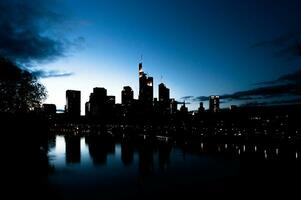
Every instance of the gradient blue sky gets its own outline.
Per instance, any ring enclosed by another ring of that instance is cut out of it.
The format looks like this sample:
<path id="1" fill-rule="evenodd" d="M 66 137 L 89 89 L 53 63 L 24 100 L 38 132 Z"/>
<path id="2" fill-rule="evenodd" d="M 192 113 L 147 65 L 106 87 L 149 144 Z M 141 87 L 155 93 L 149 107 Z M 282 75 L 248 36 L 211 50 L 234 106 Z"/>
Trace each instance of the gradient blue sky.
<path id="1" fill-rule="evenodd" d="M 254 0 L 209 0 L 179 0 L 142 0 L 138 1 L 126 0 L 117 1 L 113 0 L 104 1 L 98 0 L 63 0 L 51 5 L 56 12 L 61 13 L 66 17 L 68 23 L 63 34 L 70 38 L 80 36 L 84 38 L 84 42 L 65 56 L 43 65 L 44 69 L 52 70 L 57 69 L 67 72 L 74 72 L 73 76 L 41 79 L 42 83 L 47 87 L 48 93 L 47 103 L 55 103 L 59 109 L 63 109 L 65 104 L 65 93 L 66 89 L 82 90 L 82 115 L 84 111 L 84 104 L 88 99 L 93 87 L 105 87 L 110 95 L 115 95 L 117 103 L 120 102 L 122 87 L 128 85 L 132 87 L 136 98 L 138 93 L 138 64 L 142 53 L 145 72 L 154 77 L 154 96 L 157 97 L 157 86 L 161 81 L 161 75 L 164 83 L 170 88 L 171 96 L 179 100 L 184 96 L 203 96 L 228 94 L 253 88 L 255 83 L 277 79 L 280 76 L 299 69 L 299 59 L 288 59 L 282 56 L 275 56 L 274 46 L 252 47 L 252 45 L 265 41 L 270 41 L 287 33 L 300 31 L 300 1 Z M 198 102 L 191 102 L 188 108 L 193 109 L 198 107 Z"/>

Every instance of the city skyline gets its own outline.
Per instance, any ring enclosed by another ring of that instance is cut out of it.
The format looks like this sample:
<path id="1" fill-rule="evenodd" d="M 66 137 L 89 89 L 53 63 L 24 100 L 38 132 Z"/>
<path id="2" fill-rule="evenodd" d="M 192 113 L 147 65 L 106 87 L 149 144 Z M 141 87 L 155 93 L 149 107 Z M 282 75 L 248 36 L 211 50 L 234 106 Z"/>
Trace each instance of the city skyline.
<path id="1" fill-rule="evenodd" d="M 131 86 L 137 100 L 139 93 L 136 67 L 142 56 L 146 71 L 154 78 L 153 86 L 163 82 L 170 88 L 170 95 L 179 101 L 191 102 L 187 105 L 190 110 L 197 110 L 200 101 L 206 99 L 205 108 L 209 108 L 208 95 L 219 95 L 221 99 L 221 107 L 227 107 L 232 104 L 258 104 L 292 102 L 300 102 L 300 82 L 296 81 L 300 78 L 300 27 L 298 23 L 300 2 L 295 0 L 285 1 L 224 1 L 220 0 L 210 1 L 126 1 L 54 1 L 50 3 L 44 0 L 28 2 L 4 0 L 0 4 L 3 11 L 0 16 L 2 29 L 0 51 L 1 55 L 9 58 L 35 74 L 48 89 L 48 97 L 45 103 L 55 103 L 58 109 L 65 109 L 65 90 L 81 90 L 82 102 L 88 101 L 91 89 L 95 87 L 103 87 L 108 89 L 108 93 L 116 97 L 116 104 L 121 102 L 121 91 L 124 86 Z M 158 97 L 158 88 L 154 86 L 154 97 Z M 84 107 L 82 103 L 81 108 L 83 114 Z"/>
<path id="2" fill-rule="evenodd" d="M 0 0 L 0 115 L 4 162 L 4 196 L 29 199 L 139 199 L 192 199 L 196 197 L 227 198 L 250 196 L 259 197 L 297 196 L 300 190 L 297 183 L 301 176 L 301 125 L 299 116 L 301 112 L 301 27 L 298 20 L 301 16 L 301 0 L 29 0 Z"/>
<path id="3" fill-rule="evenodd" d="M 84 111 L 80 109 L 82 108 L 81 101 L 81 91 L 75 90 L 66 90 L 66 103 L 64 111 L 67 117 L 77 117 L 84 114 L 86 117 L 93 118 L 100 118 L 105 116 L 109 116 L 118 110 L 120 111 L 124 109 L 124 116 L 128 112 L 139 109 L 145 112 L 148 112 L 156 110 L 162 113 L 171 114 L 177 112 L 177 105 L 180 104 L 184 105 L 180 108 L 187 110 L 188 111 L 185 105 L 185 101 L 183 102 L 176 101 L 174 98 L 170 98 L 170 90 L 162 81 L 158 86 L 158 97 L 154 97 L 154 91 L 153 78 L 148 74 L 144 73 L 143 67 L 143 63 L 141 61 L 138 65 L 139 89 L 138 99 L 134 99 L 134 92 L 130 86 L 123 86 L 123 90 L 121 92 L 121 103 L 116 103 L 116 97 L 111 95 L 107 95 L 107 88 L 101 87 L 94 87 L 92 93 L 90 93 L 89 100 L 84 104 L 85 108 Z M 57 106 L 54 104 L 43 104 L 43 109 L 53 112 L 53 107 Z M 216 112 L 219 110 L 210 108 L 210 110 Z M 203 105 L 202 108 L 198 107 L 199 111 L 203 109 Z M 219 109 L 219 101 L 217 106 Z M 219 98 L 218 95 L 214 97 Z M 124 108 L 119 107 L 123 106 Z"/>

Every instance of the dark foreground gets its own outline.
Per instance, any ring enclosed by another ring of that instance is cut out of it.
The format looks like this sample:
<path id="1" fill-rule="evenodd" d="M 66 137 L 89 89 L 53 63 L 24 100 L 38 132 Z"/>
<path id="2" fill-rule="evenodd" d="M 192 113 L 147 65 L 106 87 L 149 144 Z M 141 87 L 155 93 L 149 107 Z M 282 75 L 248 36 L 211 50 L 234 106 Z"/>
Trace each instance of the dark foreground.
<path id="1" fill-rule="evenodd" d="M 89 135 L 85 137 L 66 135 L 57 136 L 49 132 L 49 125 L 47 121 L 35 119 L 33 124 L 33 120 L 26 117 L 21 117 L 17 119 L 2 119 L 2 142 L 1 149 L 3 154 L 2 171 L 3 195 L 7 195 L 11 198 L 17 197 L 47 199 L 149 199 L 198 199 L 209 196 L 219 198 L 277 197 L 282 194 L 287 198 L 298 195 L 300 186 L 299 181 L 301 177 L 301 149 L 299 143 L 287 142 L 275 142 L 271 143 L 250 141 L 233 141 L 191 140 L 167 138 L 151 138 L 140 135 L 132 136 L 120 135 L 116 137 L 108 135 L 104 136 Z"/>

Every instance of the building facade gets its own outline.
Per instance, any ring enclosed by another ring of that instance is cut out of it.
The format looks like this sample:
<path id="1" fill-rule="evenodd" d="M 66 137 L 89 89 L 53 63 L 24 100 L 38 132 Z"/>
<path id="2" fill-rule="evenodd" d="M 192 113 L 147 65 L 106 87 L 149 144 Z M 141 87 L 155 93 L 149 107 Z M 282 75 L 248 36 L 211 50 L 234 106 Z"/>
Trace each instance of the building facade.
<path id="1" fill-rule="evenodd" d="M 139 63 L 139 101 L 140 101 L 142 105 L 147 106 L 152 106 L 153 102 L 153 77 L 151 77 L 147 76 L 147 74 L 143 72 L 142 63 Z"/>
<path id="2" fill-rule="evenodd" d="M 218 96 L 213 96 L 215 95 L 209 97 L 209 111 L 214 112 L 218 112 L 220 108 L 220 97 Z"/>
<path id="3" fill-rule="evenodd" d="M 122 91 L 121 94 L 121 100 L 123 105 L 131 105 L 133 102 L 134 97 L 134 93 L 131 87 L 129 86 L 125 86 Z"/>
<path id="4" fill-rule="evenodd" d="M 81 112 L 80 108 L 81 106 L 81 93 L 80 91 L 72 90 L 67 90 L 66 93 L 66 100 L 65 113 L 70 117 L 79 117 Z"/>

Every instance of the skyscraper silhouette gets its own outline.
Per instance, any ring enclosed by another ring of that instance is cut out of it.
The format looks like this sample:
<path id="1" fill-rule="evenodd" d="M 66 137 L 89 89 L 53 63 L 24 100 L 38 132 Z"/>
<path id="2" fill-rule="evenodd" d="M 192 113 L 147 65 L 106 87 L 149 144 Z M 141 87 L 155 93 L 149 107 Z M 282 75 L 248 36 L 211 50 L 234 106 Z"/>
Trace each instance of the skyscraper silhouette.
<path id="1" fill-rule="evenodd" d="M 67 90 L 66 93 L 66 103 L 65 110 L 66 114 L 70 117 L 79 117 L 80 115 L 81 96 L 81 92 L 80 91 L 72 90 Z"/>
<path id="2" fill-rule="evenodd" d="M 170 101 L 170 92 L 169 88 L 168 88 L 162 83 L 160 83 L 159 86 L 159 91 L 158 89 L 159 93 L 159 103 L 161 112 L 167 111 L 170 110 L 170 105 L 169 107 Z"/>
<path id="3" fill-rule="evenodd" d="M 198 110 L 199 114 L 200 113 L 205 111 L 205 109 L 203 105 L 203 102 L 200 102 Z"/>
<path id="4" fill-rule="evenodd" d="M 145 106 L 152 106 L 153 100 L 153 77 L 148 77 L 146 73 L 143 72 L 142 63 L 139 63 L 139 101 Z"/>
<path id="5" fill-rule="evenodd" d="M 132 88 L 129 86 L 125 86 L 122 91 L 121 93 L 122 103 L 124 105 L 129 105 L 133 103 L 133 98 L 134 94 Z"/>
<path id="6" fill-rule="evenodd" d="M 213 96 L 215 95 L 209 97 L 209 110 L 212 112 L 218 112 L 220 107 L 219 106 L 219 102 L 220 104 L 219 100 L 219 96 Z"/>
<path id="7" fill-rule="evenodd" d="M 106 100 L 107 98 L 107 91 L 105 88 L 99 87 L 95 87 L 94 89 L 93 87 L 93 91 L 90 95 L 89 102 L 86 103 L 86 115 L 89 116 L 94 117 L 98 116 L 102 113 L 104 113 Z"/>

